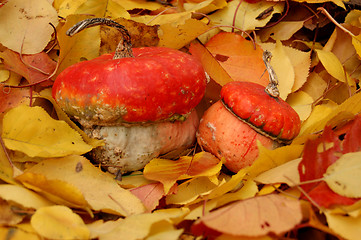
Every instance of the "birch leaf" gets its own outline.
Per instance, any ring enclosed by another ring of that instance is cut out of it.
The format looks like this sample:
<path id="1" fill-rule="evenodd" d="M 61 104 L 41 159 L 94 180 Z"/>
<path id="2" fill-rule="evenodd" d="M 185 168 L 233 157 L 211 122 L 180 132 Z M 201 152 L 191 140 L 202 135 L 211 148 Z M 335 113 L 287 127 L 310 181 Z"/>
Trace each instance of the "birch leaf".
<path id="1" fill-rule="evenodd" d="M 58 22 L 58 16 L 56 11 L 52 6 L 48 0 L 30 0 L 26 1 L 20 0 L 12 0 L 0 8 L 0 43 L 12 50 L 17 52 L 21 52 L 24 54 L 32 54 L 41 52 L 46 46 L 50 40 L 53 29 L 49 23 L 53 23 L 53 26 L 57 26 Z"/>
<path id="2" fill-rule="evenodd" d="M 88 239 L 90 235 L 90 232 L 79 215 L 75 214 L 70 208 L 64 206 L 59 205 L 53 206 L 43 207 L 37 210 L 31 219 L 31 224 L 36 231 L 42 236 L 49 239 Z"/>
<path id="3" fill-rule="evenodd" d="M 37 209 L 41 207 L 53 205 L 54 204 L 45 198 L 32 191 L 21 186 L 6 184 L 1 184 L 0 187 L 0 197 L 5 200 L 8 201 L 14 202 L 24 207 L 25 208 L 30 208 Z"/>
<path id="4" fill-rule="evenodd" d="M 6 147 L 12 150 L 16 150 L 24 153 L 31 157 L 59 157 L 74 154 L 83 154 L 90 151 L 92 147 L 84 142 L 80 134 L 71 128 L 68 124 L 63 121 L 55 120 L 49 116 L 45 110 L 40 107 L 32 107 L 21 105 L 7 112 L 3 120 L 3 132 L 2 136 Z"/>
<path id="5" fill-rule="evenodd" d="M 185 156 L 176 161 L 169 160 L 165 159 L 154 159 L 144 167 L 144 177 L 151 180 L 155 180 L 161 182 L 164 186 L 165 194 L 167 194 L 173 185 L 179 180 L 189 179 L 203 176 L 212 177 L 217 175 L 221 169 L 222 162 L 214 156 L 209 153 L 205 152 L 201 152 L 192 157 Z"/>
<path id="6" fill-rule="evenodd" d="M 329 74 L 338 80 L 342 82 L 346 82 L 346 78 L 344 70 L 342 65 L 338 58 L 336 57 L 334 53 L 328 51 L 317 49 L 316 51 L 317 55 L 320 60 L 322 64 L 325 68 Z"/>
<path id="7" fill-rule="evenodd" d="M 324 176 L 324 180 L 331 189 L 335 192 L 343 196 L 354 198 L 361 198 L 361 187 L 360 189 L 361 182 L 361 178 L 359 177 L 361 174 L 361 152 L 350 152 L 352 153 L 347 153 L 343 155 L 334 163 L 328 167 Z"/>
<path id="8" fill-rule="evenodd" d="M 48 181 L 59 182 L 72 186 L 78 190 L 93 210 L 106 212 L 114 214 L 126 216 L 143 212 L 144 210 L 144 206 L 137 197 L 119 186 L 112 176 L 103 172 L 98 168 L 94 166 L 85 158 L 81 156 L 72 155 L 58 160 L 57 158 L 45 160 L 29 169 L 26 173 L 30 174 L 43 175 Z M 64 197 L 72 198 L 70 196 L 64 195 Z M 99 188 L 93 186 L 101 186 Z"/>
<path id="9" fill-rule="evenodd" d="M 341 236 L 346 239 L 353 240 L 357 240 L 360 238 L 361 232 L 361 228 L 359 227 L 361 224 L 361 216 L 355 217 L 333 214 L 326 210 L 325 214 L 327 221 L 328 224 L 331 229 Z"/>
<path id="10" fill-rule="evenodd" d="M 193 227 L 193 233 L 199 235 L 206 230 L 206 228 L 222 233 L 238 236 L 256 237 L 266 235 L 270 233 L 281 234 L 293 228 L 297 224 L 301 222 L 302 218 L 301 206 L 299 201 L 291 199 L 275 194 L 256 197 L 233 203 L 212 212 L 202 217 Z"/>
<path id="11" fill-rule="evenodd" d="M 277 2 L 276 4 L 266 1 L 262 1 L 253 4 L 243 1 L 239 7 L 236 15 L 236 19 L 235 26 L 243 30 L 243 31 L 254 30 L 258 27 L 262 27 L 266 25 L 270 20 L 274 14 L 283 12 L 284 4 L 283 2 Z M 212 21 L 216 24 L 232 26 L 234 25 L 233 22 L 234 14 L 240 1 L 238 0 L 236 1 L 232 1 L 228 3 L 227 7 L 220 10 L 209 16 Z M 262 19 L 257 19 L 258 16 L 272 7 L 272 12 L 266 17 Z M 231 28 L 224 28 L 225 31 L 231 31 Z"/>

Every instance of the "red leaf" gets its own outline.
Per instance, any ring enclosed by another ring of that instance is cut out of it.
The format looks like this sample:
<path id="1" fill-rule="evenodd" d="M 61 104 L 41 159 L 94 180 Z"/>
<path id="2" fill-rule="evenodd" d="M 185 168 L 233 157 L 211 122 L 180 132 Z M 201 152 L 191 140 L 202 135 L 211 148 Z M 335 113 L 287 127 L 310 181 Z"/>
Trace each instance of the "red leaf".
<path id="1" fill-rule="evenodd" d="M 330 126 L 326 126 L 322 135 L 318 139 L 312 140 L 308 140 L 305 145 L 303 158 L 298 167 L 301 182 L 322 178 L 328 167 L 336 161 L 341 154 L 341 142 L 336 134 L 332 130 Z M 333 192 L 323 181 L 320 181 L 315 183 L 304 184 L 301 186 L 303 190 L 307 192 L 309 198 L 310 198 L 320 206 L 328 208 L 335 204 L 348 205 L 354 204 L 357 200 L 341 196 Z"/>
<path id="2" fill-rule="evenodd" d="M 2 86 L 0 86 L 0 113 L 4 113 L 7 110 L 15 107 L 22 103 L 30 103 L 29 97 L 30 93 L 29 89 L 20 89 L 10 88 Z"/>
<path id="3" fill-rule="evenodd" d="M 44 52 L 39 53 L 31 55 L 23 55 L 21 61 L 20 55 L 17 53 L 7 49 L 0 55 L 4 60 L 5 67 L 10 70 L 19 74 L 28 80 L 29 83 L 35 83 L 46 79 L 52 74 L 56 67 L 56 63 Z M 47 81 L 45 86 L 48 86 L 52 84 L 52 81 Z"/>
<path id="4" fill-rule="evenodd" d="M 355 119 L 351 122 L 351 126 L 350 127 L 346 133 L 345 138 L 343 144 L 343 149 L 342 153 L 356 152 L 361 150 L 361 116 L 359 115 L 357 115 Z"/>

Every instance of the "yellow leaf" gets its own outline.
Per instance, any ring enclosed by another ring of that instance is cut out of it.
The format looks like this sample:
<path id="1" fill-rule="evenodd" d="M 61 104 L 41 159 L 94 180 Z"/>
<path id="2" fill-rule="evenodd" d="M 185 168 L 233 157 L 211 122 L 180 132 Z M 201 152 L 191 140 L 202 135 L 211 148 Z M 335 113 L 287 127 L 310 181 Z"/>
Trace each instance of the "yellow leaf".
<path id="1" fill-rule="evenodd" d="M 193 156 L 184 156 L 176 161 L 164 159 L 154 159 L 145 166 L 143 173 L 145 178 L 152 180 L 158 181 L 162 183 L 164 187 L 165 194 L 167 194 L 172 186 L 176 183 L 177 180 L 181 180 L 204 176 L 211 177 L 217 175 L 220 171 L 222 166 L 222 162 L 210 153 L 204 152 L 200 152 Z"/>
<path id="2" fill-rule="evenodd" d="M 301 158 L 297 158 L 297 159 L 292 160 L 276 167 L 262 173 L 256 177 L 255 177 L 254 181 L 264 184 L 268 184 L 285 183 L 289 186 L 294 186 L 300 183 L 300 177 L 298 171 L 298 166 L 300 162 L 302 159 Z"/>
<path id="3" fill-rule="evenodd" d="M 328 2 L 332 2 L 336 4 L 336 5 L 345 9 L 345 6 L 342 0 L 307 0 L 307 3 L 312 4 L 314 3 L 317 4 Z M 304 2 L 304 0 L 295 0 L 295 2 Z"/>
<path id="4" fill-rule="evenodd" d="M 23 239 L 30 240 L 41 240 L 41 238 L 38 234 L 30 232 L 27 231 L 13 226 L 9 227 L 0 227 L 0 239 L 19 240 L 25 240 Z"/>
<path id="5" fill-rule="evenodd" d="M 254 30 L 258 27 L 262 27 L 267 24 L 274 14 L 283 12 L 284 6 L 283 2 L 272 3 L 267 1 L 262 1 L 255 3 L 247 3 L 246 1 L 242 1 L 237 11 L 236 18 L 235 27 L 242 29 L 244 31 Z M 233 26 L 233 20 L 236 9 L 240 1 L 236 0 L 228 3 L 227 7 L 217 11 L 209 16 L 213 23 L 219 25 Z M 261 19 L 257 19 L 263 12 L 272 7 L 273 9 L 271 14 Z M 229 31 L 233 30 L 230 28 L 222 28 L 222 30 Z"/>
<path id="6" fill-rule="evenodd" d="M 206 14 L 223 8 L 227 6 L 227 2 L 224 0 L 204 0 L 206 1 L 196 2 L 192 3 L 191 1 L 186 3 L 184 3 L 184 9 L 187 11 L 202 13 Z"/>
<path id="7" fill-rule="evenodd" d="M 293 142 L 298 144 L 304 142 L 306 138 L 307 138 L 309 134 L 314 134 L 324 129 L 327 124 L 333 127 L 337 126 L 339 123 L 343 123 L 345 119 L 350 119 L 352 116 L 361 112 L 361 93 L 358 92 L 339 105 L 335 106 L 332 103 L 325 106 L 320 105 L 320 106 L 316 112 L 317 105 L 314 109 L 310 117 L 302 127 L 299 136 L 294 139 Z"/>
<path id="8" fill-rule="evenodd" d="M 318 57 L 328 73 L 332 76 L 338 80 L 342 82 L 346 82 L 346 77 L 344 69 L 341 63 L 334 53 L 327 51 L 318 49 L 314 50 L 316 51 Z"/>
<path id="9" fill-rule="evenodd" d="M 56 206 L 42 207 L 35 212 L 31 219 L 31 224 L 34 229 L 42 236 L 49 239 L 89 239 L 90 234 L 89 230 L 84 223 L 80 216 L 76 214 L 69 208 L 61 205 Z"/>
<path id="10" fill-rule="evenodd" d="M 0 225 L 8 226 L 12 226 L 18 224 L 24 220 L 25 214 L 18 213 L 21 211 L 14 211 L 14 207 L 17 207 L 17 205 L 11 202 L 6 201 L 0 198 L 0 213 L 1 211 L 0 218 Z"/>
<path id="11" fill-rule="evenodd" d="M 185 24 L 185 21 L 191 19 L 192 15 L 191 12 L 179 12 L 181 13 L 176 13 L 164 14 L 155 16 L 149 15 L 136 16 L 131 18 L 132 20 L 149 25 L 158 25 L 173 24 L 173 27 L 176 27 Z"/>
<path id="12" fill-rule="evenodd" d="M 116 18 L 121 17 L 128 18 L 131 16 L 122 5 L 121 2 L 112 0 L 81 0 L 77 1 L 71 0 L 64 0 L 60 5 L 58 11 L 59 15 L 65 18 L 72 14 L 83 14 L 92 15 L 98 17 L 103 17 Z"/>
<path id="13" fill-rule="evenodd" d="M 8 201 L 14 202 L 24 207 L 24 208 L 28 208 L 37 209 L 41 207 L 53 205 L 53 203 L 41 196 L 36 193 L 25 188 L 21 186 L 12 185 L 8 184 L 1 184 L 0 187 L 0 197 L 5 200 Z"/>
<path id="14" fill-rule="evenodd" d="M 361 57 L 361 35 L 356 35 L 358 36 L 353 36 L 352 39 L 352 43 L 359 57 Z"/>
<path id="15" fill-rule="evenodd" d="M 303 121 L 307 119 L 311 113 L 312 109 L 313 98 L 310 96 L 305 92 L 301 91 L 297 91 L 297 92 L 292 93 L 288 96 L 287 101 L 298 114 L 300 118 L 301 121 Z"/>
<path id="16" fill-rule="evenodd" d="M 183 205 L 191 203 L 199 197 L 207 194 L 208 193 L 217 186 L 217 185 L 210 181 L 209 178 L 205 177 L 198 177 L 200 178 L 193 179 L 185 182 L 179 185 L 175 194 L 168 195 L 166 198 L 166 203 L 169 204 L 176 204 Z"/>
<path id="17" fill-rule="evenodd" d="M 94 58 L 99 56 L 100 42 L 100 27 L 98 26 L 93 27 L 86 29 L 75 35 L 71 37 L 67 36 L 66 33 L 67 30 L 78 22 L 90 17 L 85 15 L 69 15 L 66 19 L 65 24 L 59 29 L 58 34 L 58 41 L 60 49 L 60 53 L 58 62 L 59 66 L 56 75 L 57 75 L 61 72 L 66 68 L 78 62 L 85 60 L 90 60 Z"/>
<path id="18" fill-rule="evenodd" d="M 3 120 L 3 132 L 2 136 L 6 147 L 12 150 L 16 150 L 24 153 L 31 157 L 59 157 L 74 154 L 83 154 L 90 151 L 92 147 L 84 142 L 79 134 L 66 123 L 63 121 L 55 120 L 49 116 L 45 110 L 40 107 L 30 107 L 23 105 L 21 105 L 7 112 Z"/>
<path id="19" fill-rule="evenodd" d="M 75 14 L 86 14 L 93 15 L 96 17 L 119 18 L 120 17 L 128 18 L 131 16 L 130 15 L 117 1 L 107 0 L 87 0 L 78 7 L 74 13 Z"/>
<path id="20" fill-rule="evenodd" d="M 239 186 L 247 173 L 249 167 L 245 167 L 247 168 L 242 169 L 234 175 L 233 175 L 231 179 L 225 183 L 218 186 L 218 187 L 211 191 L 211 192 L 208 196 L 209 199 L 215 198 L 221 196 Z"/>
<path id="21" fill-rule="evenodd" d="M 324 212 L 324 213 L 326 217 L 328 225 L 331 229 L 342 237 L 349 240 L 357 240 L 360 238 L 361 234 L 361 216 L 355 217 L 353 217 L 345 215 L 341 215 L 333 214 L 328 211 Z"/>
<path id="22" fill-rule="evenodd" d="M 162 7 L 162 3 L 161 5 L 160 3 L 155 1 L 141 0 L 133 1 L 135 0 L 113 0 L 116 2 L 126 9 L 127 10 L 141 9 L 152 10 L 156 10 Z"/>
<path id="23" fill-rule="evenodd" d="M 186 45 L 203 33 L 210 29 L 210 27 L 201 21 L 194 19 L 187 19 L 184 24 L 178 25 L 174 25 L 174 23 L 170 23 L 161 25 L 159 31 L 159 42 L 158 46 L 168 47 L 172 48 L 179 49 Z"/>
<path id="24" fill-rule="evenodd" d="M 13 169 L 6 154 L 4 150 L 0 145 L 0 179 L 8 183 L 15 184 L 16 184 L 15 180 L 13 178 Z"/>
<path id="25" fill-rule="evenodd" d="M 344 22 L 347 23 L 351 24 L 353 26 L 357 27 L 361 27 L 361 23 L 360 23 L 359 19 L 361 15 L 361 11 L 359 10 L 353 9 L 355 10 L 351 10 L 347 15 Z"/>
<path id="26" fill-rule="evenodd" d="M 117 183 L 124 188 L 134 188 L 142 186 L 153 183 L 155 182 L 147 179 L 146 179 L 141 171 L 135 171 L 128 175 L 122 176 L 122 178 L 120 182 Z"/>
<path id="27" fill-rule="evenodd" d="M 1 69 L 1 64 L 0 67 L 0 82 L 4 82 L 8 80 L 10 76 L 10 71 L 5 69 Z"/>
<path id="28" fill-rule="evenodd" d="M 298 158 L 301 156 L 303 149 L 304 145 L 298 145 L 295 144 L 291 145 L 280 147 L 273 150 L 268 149 L 260 145 L 259 146 L 259 156 L 255 161 L 250 167 L 248 171 L 248 179 L 251 179 L 266 171 L 281 165 L 285 163 Z"/>
<path id="29" fill-rule="evenodd" d="M 61 182 L 65 183 L 74 187 L 79 190 L 84 198 L 93 210 L 106 212 L 126 216 L 143 212 L 145 210 L 143 205 L 139 199 L 127 190 L 121 188 L 117 183 L 113 176 L 103 172 L 98 168 L 94 166 L 85 158 L 81 156 L 72 155 L 61 159 L 47 159 L 27 170 L 27 174 L 42 174 L 48 181 Z M 66 195 L 63 197 L 72 197 Z"/>
<path id="30" fill-rule="evenodd" d="M 181 234 L 183 233 L 184 229 L 178 229 L 171 223 L 167 221 L 160 221 L 160 222 L 153 224 L 150 230 L 150 232 L 147 238 L 147 240 L 159 240 L 163 239 L 172 240 L 177 240 L 181 239 Z"/>
<path id="31" fill-rule="evenodd" d="M 207 196 L 204 197 L 208 200 L 203 204 L 199 205 L 195 208 L 193 208 L 191 212 L 184 218 L 187 220 L 195 220 L 215 209 L 225 205 L 232 202 L 236 201 L 250 198 L 255 196 L 258 191 L 258 187 L 254 181 L 248 181 L 243 185 L 243 183 L 240 179 L 237 183 L 238 187 L 241 187 L 238 191 L 227 193 L 227 188 L 231 190 L 229 187 L 236 183 L 235 179 L 240 178 L 238 174 L 238 177 L 231 179 L 233 183 L 231 184 L 228 182 L 220 186 L 218 190 L 212 192 Z M 223 185 L 227 185 L 227 187 L 222 187 Z M 239 173 L 236 174 L 235 176 Z"/>
<path id="32" fill-rule="evenodd" d="M 151 233 L 151 229 L 153 225 L 162 221 L 166 221 L 170 222 L 172 219 L 181 217 L 187 213 L 187 209 L 179 208 L 177 209 L 171 209 L 159 210 L 152 213 L 148 213 L 133 215 L 121 220 L 117 221 L 118 225 L 111 231 L 107 233 L 99 235 L 99 238 L 103 240 L 111 240 L 118 239 L 120 235 L 124 239 L 130 240 L 145 239 Z"/>
<path id="33" fill-rule="evenodd" d="M 280 97 L 285 100 L 292 90 L 294 84 L 295 78 L 295 72 L 291 61 L 286 52 L 286 47 L 282 45 L 281 41 L 277 41 L 275 45 L 268 44 L 264 44 L 260 45 L 266 50 L 270 50 L 272 54 L 271 64 L 277 76 L 279 83 L 278 89 L 280 93 Z"/>
<path id="34" fill-rule="evenodd" d="M 303 27 L 304 21 L 282 21 L 280 22 L 274 26 L 269 28 L 266 28 L 260 32 L 262 42 L 266 41 L 270 38 L 277 40 L 284 41 L 289 39 L 299 30 Z"/>
<path id="35" fill-rule="evenodd" d="M 32 54 L 41 52 L 49 42 L 54 31 L 49 23 L 52 23 L 56 27 L 58 23 L 58 16 L 56 11 L 52 6 L 50 2 L 46 0 L 30 0 L 26 1 L 18 0 L 13 0 L 4 5 L 0 9 L 0 43 L 12 50 L 18 52 L 22 51 L 23 54 Z"/>
<path id="36" fill-rule="evenodd" d="M 319 99 L 323 94 L 327 87 L 327 83 L 318 73 L 312 72 L 311 72 L 306 82 L 301 88 L 300 90 L 305 92 L 312 97 L 314 101 Z"/>
<path id="37" fill-rule="evenodd" d="M 324 176 L 324 180 L 327 184 L 332 190 L 340 195 L 352 198 L 361 198 L 361 187 L 360 189 L 361 182 L 361 178 L 359 177 L 361 174 L 361 152 L 352 152 L 343 155 L 334 163 L 328 167 Z"/>
<path id="38" fill-rule="evenodd" d="M 60 107 L 55 101 L 52 97 L 50 92 L 50 95 L 44 91 L 40 93 L 43 95 L 41 96 L 39 96 L 46 99 L 51 102 L 57 114 L 59 120 L 61 120 L 65 121 L 68 125 L 74 129 L 81 135 L 85 142 L 95 148 L 96 147 L 103 146 L 105 141 L 92 138 L 91 138 L 76 124 L 71 120 L 68 116 Z"/>
<path id="39" fill-rule="evenodd" d="M 71 207 L 82 208 L 86 210 L 90 207 L 89 206 L 79 189 L 78 189 L 70 183 L 64 181 L 58 180 L 51 180 L 47 178 L 43 175 L 41 173 L 37 174 L 30 172 L 25 172 L 17 177 L 16 179 L 21 182 L 28 188 L 40 193 L 48 199 L 58 204 L 65 205 Z"/>

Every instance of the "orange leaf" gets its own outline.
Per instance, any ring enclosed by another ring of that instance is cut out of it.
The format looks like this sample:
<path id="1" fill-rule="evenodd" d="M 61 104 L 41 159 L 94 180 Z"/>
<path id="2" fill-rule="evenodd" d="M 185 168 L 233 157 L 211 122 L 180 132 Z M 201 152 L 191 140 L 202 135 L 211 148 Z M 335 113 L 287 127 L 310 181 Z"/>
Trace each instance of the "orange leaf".
<path id="1" fill-rule="evenodd" d="M 17 73 L 27 79 L 29 83 L 35 83 L 39 81 L 44 80 L 52 74 L 56 67 L 56 63 L 44 52 L 39 53 L 31 55 L 23 55 L 21 61 L 20 55 L 17 53 L 7 49 L 4 52 L 0 53 L 0 57 L 4 58 L 4 64 L 7 69 Z M 49 86 L 52 82 L 50 81 L 46 83 Z"/>
<path id="2" fill-rule="evenodd" d="M 15 107 L 23 103 L 30 103 L 29 97 L 30 93 L 29 89 L 24 89 L 26 88 L 21 89 L 17 89 L 13 88 L 11 89 L 7 87 L 1 86 L 0 87 L 0 113 L 5 113 L 5 111 Z"/>
<path id="3" fill-rule="evenodd" d="M 133 194 L 139 198 L 147 209 L 147 212 L 150 212 L 156 208 L 159 204 L 160 199 L 165 195 L 163 185 L 160 183 L 153 183 L 138 187 L 130 190 L 132 194 Z"/>
<path id="4" fill-rule="evenodd" d="M 263 51 L 260 46 L 254 45 L 251 41 L 247 40 L 238 34 L 222 32 L 213 37 L 207 42 L 206 47 L 218 61 L 222 67 L 223 67 L 233 80 L 238 81 L 254 82 L 267 87 L 269 80 L 268 74 L 264 72 L 266 68 L 262 59 Z"/>
<path id="5" fill-rule="evenodd" d="M 236 202 L 209 213 L 197 221 L 192 228 L 192 232 L 197 235 L 218 235 L 222 233 L 229 234 L 235 236 L 245 236 L 250 237 L 263 236 L 272 233 L 279 235 L 292 229 L 302 221 L 302 214 L 300 202 L 277 194 L 270 194 Z"/>
<path id="6" fill-rule="evenodd" d="M 189 50 L 193 56 L 195 56 L 202 64 L 205 70 L 208 74 L 214 81 L 222 86 L 229 82 L 233 81 L 232 79 L 225 70 L 220 64 L 213 56 L 206 47 L 199 43 L 192 43 L 190 46 Z"/>
<path id="7" fill-rule="evenodd" d="M 206 152 L 201 152 L 193 156 L 184 156 L 176 161 L 156 158 L 146 165 L 143 173 L 145 178 L 161 182 L 163 184 L 166 195 L 171 188 L 176 182 L 178 180 L 188 179 L 203 176 L 212 177 L 218 174 L 221 169 L 222 165 L 221 161 L 217 158 L 211 154 Z"/>

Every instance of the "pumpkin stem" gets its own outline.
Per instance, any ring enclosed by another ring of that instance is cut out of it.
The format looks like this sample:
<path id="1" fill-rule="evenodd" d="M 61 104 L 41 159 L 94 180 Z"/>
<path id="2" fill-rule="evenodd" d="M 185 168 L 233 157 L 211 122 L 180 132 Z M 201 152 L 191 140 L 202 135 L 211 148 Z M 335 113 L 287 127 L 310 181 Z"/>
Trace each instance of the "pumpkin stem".
<path id="1" fill-rule="evenodd" d="M 134 57 L 131 46 L 132 46 L 131 42 L 131 38 L 129 33 L 127 29 L 122 25 L 110 19 L 104 18 L 89 18 L 91 19 L 86 19 L 81 21 L 77 23 L 66 32 L 67 36 L 72 36 L 81 31 L 89 27 L 100 25 L 105 25 L 110 27 L 114 27 L 121 32 L 122 38 L 122 40 L 121 40 L 116 48 L 115 53 L 113 59 L 118 59 L 126 57 Z"/>
<path id="2" fill-rule="evenodd" d="M 272 56 L 271 52 L 267 50 L 263 52 L 263 60 L 266 66 L 269 76 L 269 83 L 266 87 L 265 90 L 267 94 L 271 96 L 276 98 L 279 97 L 280 94 L 278 88 L 278 81 L 277 76 L 273 68 L 270 63 Z"/>

